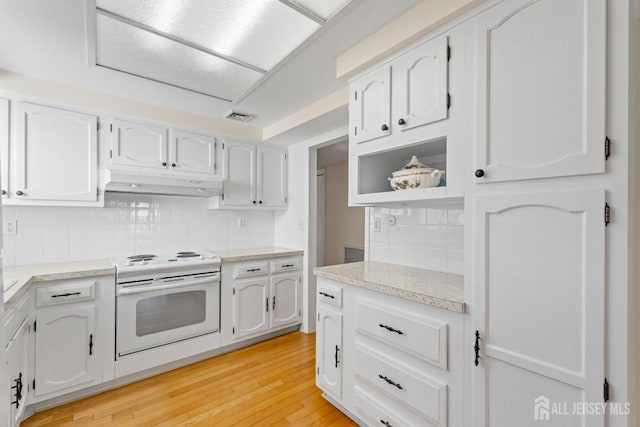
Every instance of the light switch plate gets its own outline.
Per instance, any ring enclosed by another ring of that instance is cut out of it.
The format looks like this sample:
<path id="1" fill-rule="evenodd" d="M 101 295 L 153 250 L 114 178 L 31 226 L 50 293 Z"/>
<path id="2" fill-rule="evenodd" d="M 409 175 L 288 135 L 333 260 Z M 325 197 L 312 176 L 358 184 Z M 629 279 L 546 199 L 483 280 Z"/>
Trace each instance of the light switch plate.
<path id="1" fill-rule="evenodd" d="M 238 228 L 243 229 L 245 228 L 245 219 L 244 217 L 240 217 L 239 219 L 238 217 Z"/>
<path id="2" fill-rule="evenodd" d="M 17 233 L 17 220 L 11 220 L 7 221 L 4 221 L 3 226 L 3 234 L 6 235 L 16 235 Z"/>
<path id="3" fill-rule="evenodd" d="M 380 232 L 381 228 L 381 224 L 380 217 L 375 217 L 374 220 L 374 232 Z"/>

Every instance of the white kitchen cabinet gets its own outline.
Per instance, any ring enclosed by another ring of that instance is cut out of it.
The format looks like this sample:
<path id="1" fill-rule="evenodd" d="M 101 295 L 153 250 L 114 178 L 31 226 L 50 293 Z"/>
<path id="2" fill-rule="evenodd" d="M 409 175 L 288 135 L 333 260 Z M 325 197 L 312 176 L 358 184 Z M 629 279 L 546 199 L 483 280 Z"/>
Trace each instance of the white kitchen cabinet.
<path id="1" fill-rule="evenodd" d="M 10 404 L 8 426 L 18 426 L 27 402 L 28 390 L 30 371 L 28 363 L 29 359 L 29 322 L 26 318 L 10 340 L 5 350 L 6 356 L 7 369 Z"/>
<path id="2" fill-rule="evenodd" d="M 300 322 L 300 273 L 284 274 L 273 275 L 270 279 L 271 308 L 270 315 L 270 325 L 272 328 L 295 324 Z"/>
<path id="3" fill-rule="evenodd" d="M 319 388 L 338 399 L 342 397 L 342 379 L 343 335 L 343 316 L 339 311 L 319 303 L 318 308 L 318 321 L 316 329 L 316 353 L 317 375 L 316 383 Z"/>
<path id="4" fill-rule="evenodd" d="M 32 201 L 41 202 L 94 202 L 98 200 L 97 116 L 22 102 L 18 106 L 18 132 L 16 144 L 16 158 L 15 171 L 16 181 L 11 194 L 15 204 L 28 204 Z"/>
<path id="5" fill-rule="evenodd" d="M 258 147 L 252 144 L 242 143 L 231 141 L 226 141 L 222 144 L 223 150 L 223 193 L 220 197 L 211 199 L 210 208 L 286 208 L 288 199 L 288 158 L 287 151 L 276 147 Z"/>
<path id="6" fill-rule="evenodd" d="M 195 174 L 205 174 L 211 176 L 216 176 L 217 172 L 216 155 L 216 140 L 213 136 L 202 135 L 190 132 L 175 130 L 170 130 L 170 165 L 172 172 Z"/>
<path id="7" fill-rule="evenodd" d="M 350 89 L 351 96 L 349 108 L 349 120 L 352 133 L 350 141 L 354 143 L 361 143 L 385 136 L 390 135 L 391 131 L 391 66 L 385 65 L 352 82 Z"/>
<path id="8" fill-rule="evenodd" d="M 296 325 L 301 323 L 301 294 L 302 280 L 300 272 L 302 261 L 299 256 L 291 257 L 286 256 L 269 259 L 258 259 L 242 262 L 222 263 L 222 297 L 221 317 L 223 345 L 233 344 L 243 340 Z M 233 308 L 228 310 L 227 305 Z"/>
<path id="9" fill-rule="evenodd" d="M 442 36 L 421 45 L 403 55 L 392 64 L 394 77 L 398 83 L 394 88 L 393 126 L 402 132 L 447 118 L 448 112 L 448 41 L 446 36 Z"/>
<path id="10" fill-rule="evenodd" d="M 236 281 L 233 288 L 234 300 L 234 322 L 233 331 L 235 338 L 240 338 L 245 336 L 258 334 L 269 329 L 269 321 L 268 312 L 270 303 L 269 298 L 269 278 L 256 278 L 254 279 L 245 279 Z"/>
<path id="11" fill-rule="evenodd" d="M 223 205 L 228 206 L 251 206 L 257 204 L 256 173 L 256 148 L 254 145 L 225 141 L 223 148 L 223 163 L 224 171 L 223 180 L 224 192 L 222 196 Z"/>
<path id="12" fill-rule="evenodd" d="M 476 131 L 476 183 L 601 173 L 605 171 L 606 69 L 606 37 L 607 25 L 606 0 L 585 1 L 581 0 L 549 1 L 510 0 L 490 9 L 478 17 L 476 39 L 477 48 L 476 99 L 477 124 Z"/>
<path id="13" fill-rule="evenodd" d="M 96 334 L 96 305 L 90 305 L 79 307 L 69 308 L 65 306 L 36 313 L 35 366 L 36 397 L 47 395 L 52 396 L 62 394 L 66 391 L 81 385 L 87 387 L 96 383 L 98 378 L 97 367 L 98 338 Z"/>
<path id="14" fill-rule="evenodd" d="M 288 156 L 286 152 L 281 149 L 270 147 L 258 147 L 257 152 L 258 159 L 257 170 L 257 195 L 258 205 L 262 207 L 286 207 L 287 202 L 288 186 L 287 175 L 288 177 Z"/>
<path id="15" fill-rule="evenodd" d="M 569 406 L 582 402 L 602 402 L 605 376 L 605 225 L 603 219 L 605 196 L 603 189 L 576 191 L 487 195 L 477 197 L 475 202 L 474 289 L 474 332 L 478 331 L 477 365 L 471 372 L 475 380 L 473 421 L 475 426 L 534 426 L 533 408 L 539 401 L 564 402 Z M 552 425 L 604 426 L 603 415 L 578 415 L 570 419 L 556 416 Z M 474 341 L 468 333 L 469 345 Z"/>
<path id="16" fill-rule="evenodd" d="M 10 100 L 2 98 L 0 98 L 0 192 L 3 199 L 7 199 L 9 192 L 9 162 L 11 126 L 10 125 Z"/>
<path id="17" fill-rule="evenodd" d="M 112 166 L 118 168 L 131 169 L 135 170 L 141 168 L 148 170 L 163 171 L 167 170 L 168 166 L 168 151 L 167 138 L 168 132 L 166 128 L 120 120 L 114 120 L 110 126 L 111 136 L 111 148 L 110 157 Z"/>

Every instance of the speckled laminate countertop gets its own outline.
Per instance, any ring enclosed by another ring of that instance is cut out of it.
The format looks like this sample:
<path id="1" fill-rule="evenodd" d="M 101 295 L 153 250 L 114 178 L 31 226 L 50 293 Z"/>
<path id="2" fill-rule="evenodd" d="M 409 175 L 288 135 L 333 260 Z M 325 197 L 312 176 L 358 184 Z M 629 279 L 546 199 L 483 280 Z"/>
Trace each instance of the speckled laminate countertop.
<path id="1" fill-rule="evenodd" d="M 317 276 L 368 289 L 452 311 L 461 313 L 465 312 L 464 293 L 464 281 L 463 276 L 454 274 L 378 262 L 358 262 L 315 268 L 313 273 Z"/>
<path id="2" fill-rule="evenodd" d="M 299 256 L 303 255 L 304 251 L 300 250 L 278 247 L 258 247 L 256 248 L 224 250 L 215 250 L 207 251 L 217 255 L 221 258 L 222 262 L 226 263 L 242 261 L 247 261 L 259 259 L 277 258 L 287 256 Z"/>
<path id="3" fill-rule="evenodd" d="M 98 276 L 115 274 L 115 269 L 110 259 L 98 259 L 92 260 L 51 263 L 35 264 L 12 266 L 7 266 L 3 268 L 4 287 L 4 300 L 5 304 L 12 302 L 26 291 L 32 283 L 64 279 Z"/>

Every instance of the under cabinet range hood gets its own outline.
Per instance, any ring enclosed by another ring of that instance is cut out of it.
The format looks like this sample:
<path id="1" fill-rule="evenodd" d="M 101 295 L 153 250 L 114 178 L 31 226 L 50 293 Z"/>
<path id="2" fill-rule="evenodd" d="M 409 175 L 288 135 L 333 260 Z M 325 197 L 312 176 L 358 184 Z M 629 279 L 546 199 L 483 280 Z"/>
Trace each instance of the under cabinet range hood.
<path id="1" fill-rule="evenodd" d="M 216 180 L 195 179 L 190 177 L 151 175 L 133 174 L 124 172 L 106 170 L 105 191 L 113 192 L 136 193 L 201 197 L 210 197 L 218 195 L 222 192 L 222 180 Z"/>

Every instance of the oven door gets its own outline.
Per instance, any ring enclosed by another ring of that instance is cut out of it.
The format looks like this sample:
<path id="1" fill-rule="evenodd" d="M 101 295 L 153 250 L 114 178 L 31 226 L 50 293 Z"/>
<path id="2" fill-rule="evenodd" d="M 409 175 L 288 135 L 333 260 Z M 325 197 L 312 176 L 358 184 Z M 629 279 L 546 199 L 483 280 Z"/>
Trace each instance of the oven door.
<path id="1" fill-rule="evenodd" d="M 116 291 L 117 302 L 116 347 L 117 358 L 143 350 L 218 331 L 219 327 L 220 295 L 220 276 L 217 272 L 204 276 L 179 277 L 118 285 Z"/>

